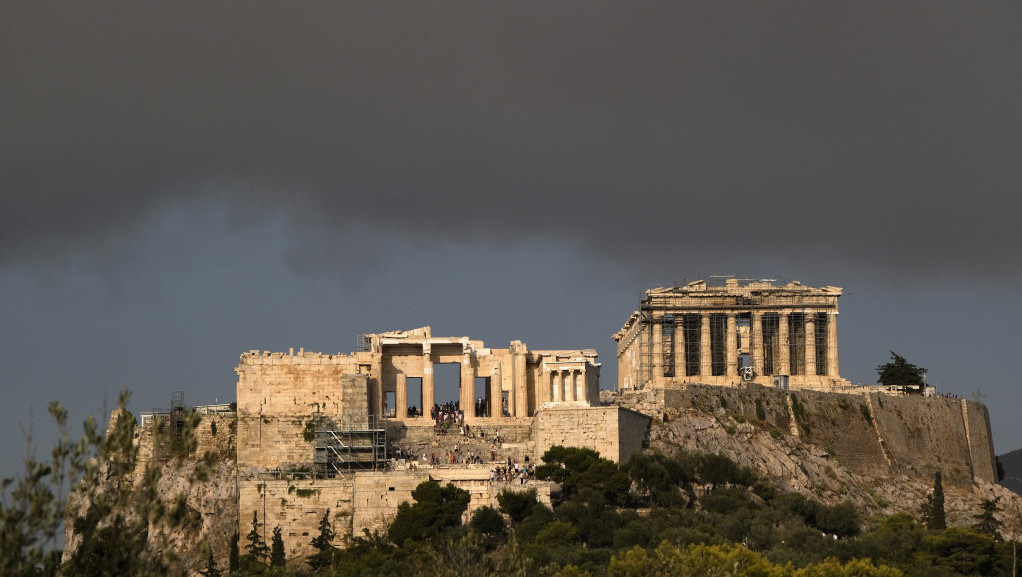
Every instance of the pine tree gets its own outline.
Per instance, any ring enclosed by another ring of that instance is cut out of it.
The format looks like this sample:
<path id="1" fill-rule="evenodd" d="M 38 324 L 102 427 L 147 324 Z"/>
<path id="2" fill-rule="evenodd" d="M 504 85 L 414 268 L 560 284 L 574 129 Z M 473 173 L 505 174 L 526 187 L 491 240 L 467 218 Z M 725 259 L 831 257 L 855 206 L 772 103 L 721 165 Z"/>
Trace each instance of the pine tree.
<path id="1" fill-rule="evenodd" d="M 909 392 L 923 393 L 925 385 L 925 375 L 928 370 L 909 362 L 904 358 L 890 350 L 892 361 L 877 367 L 878 381 L 881 385 L 888 387 L 900 387 Z"/>
<path id="2" fill-rule="evenodd" d="M 229 557 L 229 572 L 234 573 L 240 571 L 241 567 L 240 562 L 240 554 L 239 547 L 240 535 L 236 532 L 235 532 L 231 541 Z"/>
<path id="3" fill-rule="evenodd" d="M 198 572 L 205 577 L 221 577 L 221 574 L 217 568 L 215 562 L 212 550 L 210 550 L 208 557 L 206 569 Z"/>
<path id="4" fill-rule="evenodd" d="M 1001 539 L 999 531 L 1002 524 L 994 515 L 997 509 L 1000 496 L 993 499 L 981 499 L 981 512 L 973 517 L 978 521 L 972 527 L 980 532 L 990 536 L 997 540 Z"/>
<path id="5" fill-rule="evenodd" d="M 282 533 L 280 527 L 276 526 L 273 531 L 270 559 L 270 567 L 284 567 L 286 562 L 284 544 L 282 538 Z"/>
<path id="6" fill-rule="evenodd" d="M 945 502 L 942 484 L 942 475 L 940 471 L 937 471 L 934 476 L 934 485 L 933 492 L 927 496 L 925 501 L 922 506 L 922 510 L 925 526 L 932 531 L 940 531 L 946 529 L 946 516 L 944 502 Z"/>
<path id="7" fill-rule="evenodd" d="M 258 512 L 254 511 L 252 530 L 246 537 L 248 543 L 246 546 L 247 556 L 251 562 L 257 562 L 264 565 L 269 554 L 269 549 L 259 532 Z"/>
<path id="8" fill-rule="evenodd" d="M 334 548 L 332 542 L 335 536 L 330 523 L 329 518 L 330 511 L 328 508 L 319 525 L 319 535 L 312 540 L 311 544 L 318 552 L 307 559 L 308 563 L 313 570 L 317 571 L 330 565 L 332 561 L 332 555 Z"/>

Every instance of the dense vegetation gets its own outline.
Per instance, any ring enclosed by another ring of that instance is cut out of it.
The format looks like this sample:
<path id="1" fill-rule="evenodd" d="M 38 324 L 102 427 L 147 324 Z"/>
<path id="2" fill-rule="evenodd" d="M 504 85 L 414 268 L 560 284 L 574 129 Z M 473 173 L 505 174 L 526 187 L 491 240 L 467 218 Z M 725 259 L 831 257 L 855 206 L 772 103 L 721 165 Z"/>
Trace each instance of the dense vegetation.
<path id="1" fill-rule="evenodd" d="M 328 511 L 310 542 L 314 554 L 302 559 L 285 559 L 279 527 L 270 535 L 260 534 L 258 517 L 253 516 L 251 532 L 234 538 L 230 558 L 217 562 L 207 550 L 202 559 L 202 575 L 315 575 L 600 576 L 709 575 L 760 576 L 903 576 L 1012 575 L 1013 543 L 1002 542 L 995 517 L 998 501 L 983 501 L 973 527 L 945 527 L 941 478 L 917 517 L 904 513 L 866 521 L 850 502 L 830 506 L 797 494 L 783 493 L 753 471 L 719 455 L 682 452 L 672 455 L 638 454 L 619 466 L 588 449 L 553 447 L 544 456 L 536 476 L 558 482 L 560 490 L 551 496 L 552 508 L 538 501 L 536 492 L 511 483 L 498 499 L 499 508 L 479 507 L 463 525 L 469 494 L 453 486 L 426 481 L 413 491 L 413 502 L 402 504 L 387 534 L 364 534 L 336 549 Z M 108 441 L 91 428 L 80 442 L 63 441 L 54 451 L 52 464 L 29 463 L 25 478 L 4 481 L 0 504 L 0 575 L 54 575 L 61 563 L 48 548 L 46 539 L 55 535 L 62 512 L 60 486 L 74 473 L 87 485 L 97 482 L 112 467 L 128 468 L 134 463 L 129 440 L 116 430 Z M 78 514 L 75 526 L 83 542 L 63 567 L 64 575 L 122 575 L 175 574 L 173 559 L 149 559 L 143 554 L 148 520 L 159 517 L 167 523 L 192 523 L 188 511 L 158 505 L 150 492 L 155 480 L 148 478 L 141 486 L 89 503 Z M 118 515 L 120 501 L 130 501 L 137 514 L 128 519 Z M 53 408 L 59 424 L 66 425 L 63 411 Z"/>

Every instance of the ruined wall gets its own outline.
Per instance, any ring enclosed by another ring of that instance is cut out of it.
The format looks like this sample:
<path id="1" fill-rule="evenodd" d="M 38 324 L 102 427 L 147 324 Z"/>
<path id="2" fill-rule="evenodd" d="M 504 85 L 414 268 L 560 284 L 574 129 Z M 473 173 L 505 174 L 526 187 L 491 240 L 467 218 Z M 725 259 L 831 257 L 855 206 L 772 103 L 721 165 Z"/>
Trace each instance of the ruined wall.
<path id="1" fill-rule="evenodd" d="M 621 462 L 632 451 L 641 450 L 648 427 L 649 417 L 617 406 L 590 407 L 586 408 L 566 406 L 543 408 L 534 416 L 533 433 L 536 454 L 541 456 L 550 446 L 557 445 L 589 448 L 598 451 L 602 457 Z"/>

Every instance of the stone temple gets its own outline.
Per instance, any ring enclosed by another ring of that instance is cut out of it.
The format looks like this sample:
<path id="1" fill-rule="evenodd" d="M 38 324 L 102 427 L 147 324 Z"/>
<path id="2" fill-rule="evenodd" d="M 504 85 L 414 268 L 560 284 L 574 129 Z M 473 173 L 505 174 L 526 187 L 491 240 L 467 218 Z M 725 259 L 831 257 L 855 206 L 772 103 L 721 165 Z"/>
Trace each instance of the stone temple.
<path id="1" fill-rule="evenodd" d="M 767 280 L 740 285 L 738 279 L 728 278 L 723 286 L 710 286 L 702 279 L 680 287 L 656 288 L 645 291 L 639 307 L 612 338 L 617 342 L 618 388 L 622 390 L 681 385 L 692 383 L 733 386 L 744 382 L 798 389 L 833 390 L 847 387 L 851 384 L 840 377 L 837 338 L 838 299 L 843 289 L 830 286 L 815 289 L 796 282 L 777 287 Z"/>

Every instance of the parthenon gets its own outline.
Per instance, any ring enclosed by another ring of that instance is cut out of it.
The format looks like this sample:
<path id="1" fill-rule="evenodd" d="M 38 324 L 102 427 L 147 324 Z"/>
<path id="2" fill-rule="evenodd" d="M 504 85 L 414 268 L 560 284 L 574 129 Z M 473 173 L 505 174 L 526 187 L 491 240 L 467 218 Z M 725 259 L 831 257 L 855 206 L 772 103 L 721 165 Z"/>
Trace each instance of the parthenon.
<path id="1" fill-rule="evenodd" d="M 849 384 L 840 377 L 837 340 L 837 301 L 843 289 L 830 286 L 812 288 L 795 281 L 780 287 L 764 280 L 741 285 L 737 279 L 728 278 L 723 286 L 709 286 L 702 279 L 686 285 L 646 290 L 639 307 L 613 337 L 617 344 L 619 390 L 698 383 L 720 385 L 736 385 L 743 382 L 805 389 L 835 389 Z"/>

